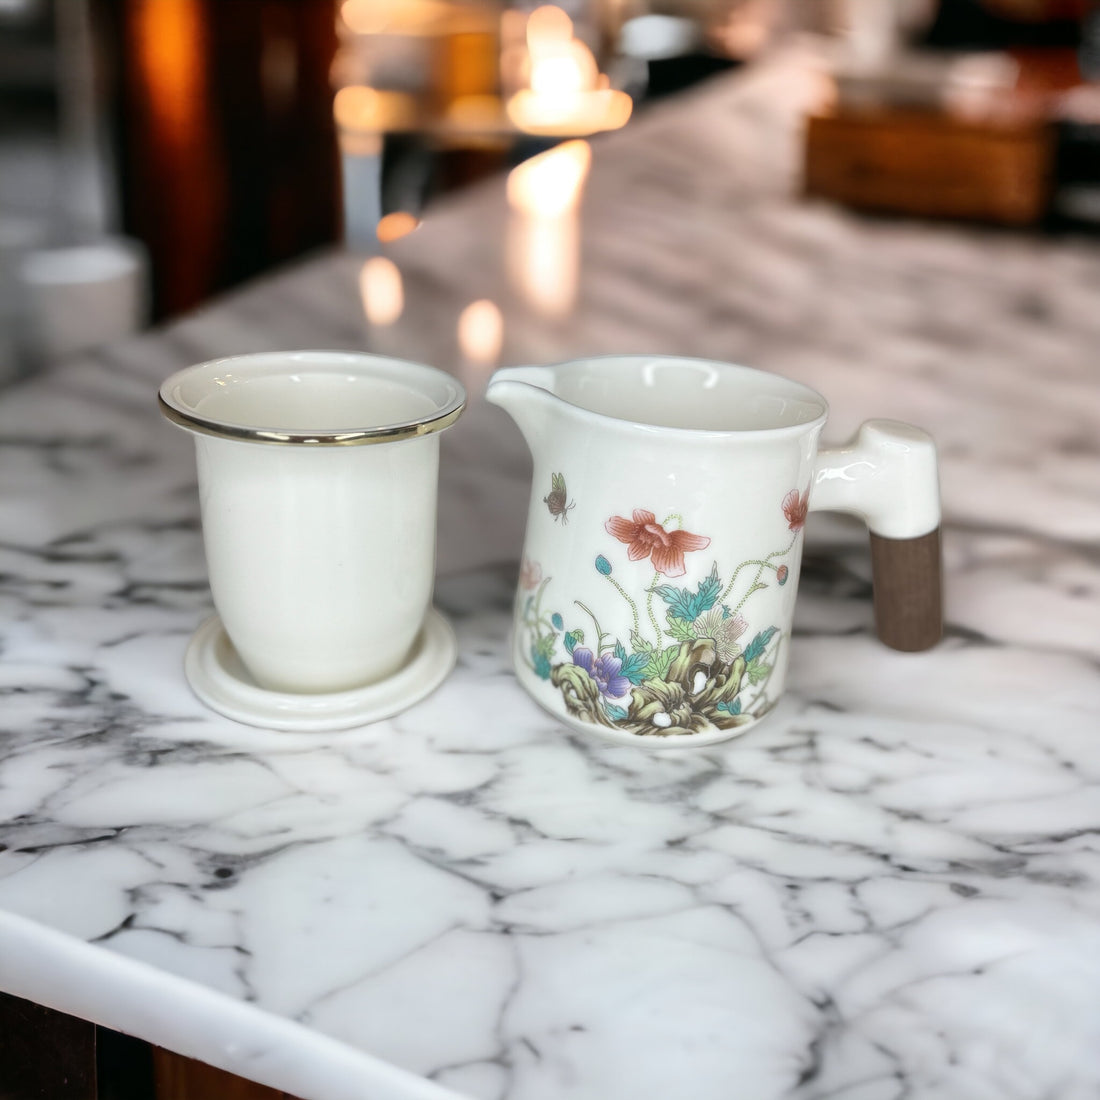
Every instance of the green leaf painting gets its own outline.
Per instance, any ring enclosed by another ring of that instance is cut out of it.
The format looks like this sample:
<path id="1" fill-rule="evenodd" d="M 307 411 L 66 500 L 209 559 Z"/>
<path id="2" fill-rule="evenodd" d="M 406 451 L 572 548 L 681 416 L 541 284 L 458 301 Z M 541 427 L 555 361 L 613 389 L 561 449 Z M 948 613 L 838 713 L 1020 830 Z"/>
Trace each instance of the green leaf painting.
<path id="1" fill-rule="evenodd" d="M 755 635 L 749 645 L 745 648 L 744 655 L 746 662 L 750 663 L 762 654 L 773 636 L 779 628 L 772 626 Z"/>
<path id="2" fill-rule="evenodd" d="M 710 575 L 700 582 L 695 592 L 669 585 L 662 585 L 653 589 L 654 593 L 662 598 L 668 606 L 668 615 L 688 621 L 694 620 L 712 607 L 716 601 L 722 586 L 717 570 L 717 563 L 714 563 Z"/>
<path id="3" fill-rule="evenodd" d="M 745 671 L 751 685 L 755 685 L 760 683 L 766 679 L 772 670 L 772 666 L 757 660 L 749 663 Z"/>
<path id="4" fill-rule="evenodd" d="M 696 636 L 692 623 L 681 618 L 674 616 L 670 608 L 667 616 L 668 626 L 666 633 L 670 636 L 685 641 L 694 639 Z"/>

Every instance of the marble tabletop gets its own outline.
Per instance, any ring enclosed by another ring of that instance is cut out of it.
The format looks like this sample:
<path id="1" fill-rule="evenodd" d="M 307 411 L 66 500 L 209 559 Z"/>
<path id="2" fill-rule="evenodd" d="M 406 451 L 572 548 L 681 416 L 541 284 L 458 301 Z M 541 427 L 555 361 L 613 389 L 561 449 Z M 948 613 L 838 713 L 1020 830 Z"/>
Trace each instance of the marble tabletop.
<path id="1" fill-rule="evenodd" d="M 359 295 L 360 256 L 322 254 L 151 334 L 65 364 L 0 399 L 0 988 L 134 1034 L 310 1100 L 469 1097 L 479 1100 L 840 1100 L 1085 1100 L 1100 1092 L 1100 387 L 1100 248 L 1093 242 L 864 218 L 796 198 L 799 119 L 823 92 L 821 72 L 803 49 L 645 112 L 621 133 L 597 141 L 579 229 L 581 263 L 576 305 L 566 313 L 517 279 L 501 180 L 448 200 L 388 253 L 404 277 L 405 313 L 391 326 L 367 325 Z M 940 648 L 918 656 L 889 653 L 872 639 L 867 534 L 837 517 L 811 516 L 787 695 L 769 720 L 740 740 L 706 750 L 654 753 L 587 740 L 559 726 L 520 691 L 508 668 L 505 642 L 530 470 L 518 432 L 480 397 L 490 365 L 460 352 L 454 336 L 462 308 L 482 297 L 498 302 L 504 319 L 503 363 L 616 351 L 672 352 L 746 362 L 810 383 L 832 401 L 828 439 L 843 439 L 868 415 L 909 419 L 937 436 L 942 464 L 948 631 Z M 391 721 L 335 735 L 278 734 L 237 725 L 203 710 L 180 674 L 186 640 L 209 611 L 190 440 L 157 417 L 154 388 L 174 368 L 221 353 L 308 346 L 375 349 L 433 362 L 459 373 L 472 393 L 470 411 L 444 439 L 437 601 L 459 631 L 460 665 L 436 695 Z"/>

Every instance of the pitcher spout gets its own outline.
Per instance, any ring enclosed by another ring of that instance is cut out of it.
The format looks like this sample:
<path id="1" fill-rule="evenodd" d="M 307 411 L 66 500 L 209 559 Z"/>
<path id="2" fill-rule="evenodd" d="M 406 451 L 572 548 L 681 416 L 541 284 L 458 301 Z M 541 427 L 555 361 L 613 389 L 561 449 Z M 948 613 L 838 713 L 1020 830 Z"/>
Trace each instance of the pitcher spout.
<path id="1" fill-rule="evenodd" d="M 532 454 L 537 455 L 543 439 L 550 409 L 558 400 L 553 393 L 554 375 L 553 369 L 548 367 L 516 367 L 499 370 L 492 376 L 486 391 L 486 400 L 503 408 L 509 413 L 519 428 Z"/>

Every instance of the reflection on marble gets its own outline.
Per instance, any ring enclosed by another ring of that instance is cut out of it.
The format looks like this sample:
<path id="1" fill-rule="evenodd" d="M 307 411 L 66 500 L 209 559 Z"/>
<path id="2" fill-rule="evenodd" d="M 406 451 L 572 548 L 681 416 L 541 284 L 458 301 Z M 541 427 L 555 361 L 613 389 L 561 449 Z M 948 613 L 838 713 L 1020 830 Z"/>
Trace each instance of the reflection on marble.
<path id="1" fill-rule="evenodd" d="M 0 986 L 114 1024 L 316 1100 L 432 1095 L 363 1057 L 362 1051 L 477 1100 L 778 1100 L 1087 1099 L 1100 1091 L 1100 684 L 1099 399 L 1092 372 L 1100 336 L 1100 254 L 1095 245 L 861 219 L 778 197 L 794 166 L 775 140 L 777 101 L 793 116 L 816 85 L 813 69 L 790 61 L 742 80 L 720 81 L 594 145 L 578 309 L 567 323 L 529 315 L 508 296 L 497 227 L 507 218 L 501 184 L 463 194 L 390 252 L 405 278 L 406 312 L 392 327 L 367 332 L 358 297 L 359 258 L 326 256 L 246 290 L 161 332 L 85 358 L 0 397 L 0 907 L 105 949 L 102 954 L 45 934 L 31 949 L 25 926 L 0 922 Z M 534 707 L 506 668 L 508 609 L 528 486 L 522 444 L 507 419 L 478 400 L 444 441 L 438 601 L 460 632 L 460 667 L 437 694 L 401 716 L 365 729 L 321 737 L 246 729 L 207 713 L 190 695 L 179 671 L 188 635 L 209 611 L 189 439 L 157 418 L 154 385 L 176 367 L 211 355 L 284 346 L 373 347 L 449 365 L 480 395 L 480 368 L 458 365 L 454 319 L 480 296 L 501 303 L 510 363 L 611 351 L 670 351 L 748 361 L 811 383 L 833 401 L 832 439 L 872 414 L 925 425 L 942 443 L 949 636 L 934 652 L 900 657 L 872 641 L 866 534 L 839 518 L 811 516 L 787 696 L 772 718 L 741 740 L 708 750 L 652 754 L 576 737 Z M 117 964 L 120 955 L 203 988 Z"/>

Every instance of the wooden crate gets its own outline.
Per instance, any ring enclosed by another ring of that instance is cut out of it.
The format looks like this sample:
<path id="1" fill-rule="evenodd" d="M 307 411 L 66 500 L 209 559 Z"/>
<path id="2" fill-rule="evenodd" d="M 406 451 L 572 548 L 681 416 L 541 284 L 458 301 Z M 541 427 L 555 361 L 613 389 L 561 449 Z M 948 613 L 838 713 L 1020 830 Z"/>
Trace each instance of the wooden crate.
<path id="1" fill-rule="evenodd" d="M 1053 133 L 1043 120 L 980 122 L 962 121 L 939 111 L 883 108 L 870 110 L 849 110 L 809 118 L 806 142 L 805 187 L 807 194 L 828 198 L 857 208 L 941 218 L 966 219 L 1010 225 L 1031 225 L 1040 220 L 1048 207 L 1053 165 Z"/>

